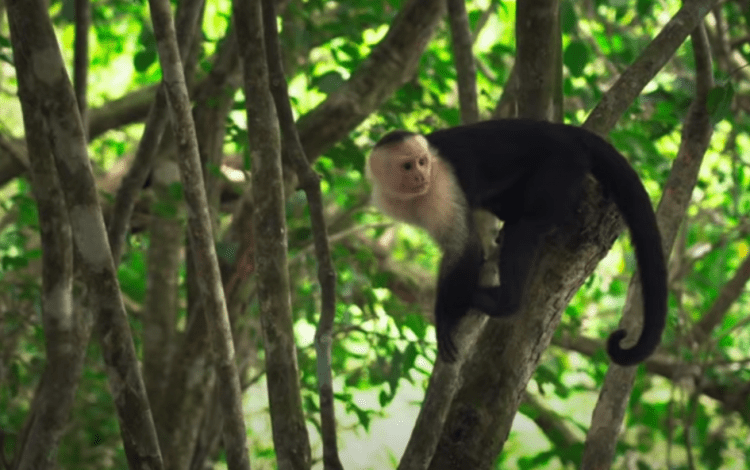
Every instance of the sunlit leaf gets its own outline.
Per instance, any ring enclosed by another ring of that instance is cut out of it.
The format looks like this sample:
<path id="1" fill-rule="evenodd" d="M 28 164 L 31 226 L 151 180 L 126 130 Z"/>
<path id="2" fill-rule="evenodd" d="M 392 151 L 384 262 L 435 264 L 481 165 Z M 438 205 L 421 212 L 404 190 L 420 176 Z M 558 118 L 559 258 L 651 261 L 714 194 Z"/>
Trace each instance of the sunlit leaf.
<path id="1" fill-rule="evenodd" d="M 563 59 L 564 63 L 573 76 L 581 76 L 585 67 L 589 60 L 589 54 L 588 49 L 582 41 L 572 41 L 564 51 Z"/>

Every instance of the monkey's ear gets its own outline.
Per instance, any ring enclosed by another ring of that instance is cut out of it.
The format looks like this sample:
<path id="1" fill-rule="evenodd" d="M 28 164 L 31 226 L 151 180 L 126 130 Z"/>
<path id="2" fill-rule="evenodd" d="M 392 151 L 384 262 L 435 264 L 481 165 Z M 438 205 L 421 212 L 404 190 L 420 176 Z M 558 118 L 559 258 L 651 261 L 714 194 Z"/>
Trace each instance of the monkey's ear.
<path id="1" fill-rule="evenodd" d="M 378 146 L 373 149 L 366 163 L 366 172 L 371 181 L 382 182 L 391 177 L 393 173 L 392 163 L 397 155 L 400 145 L 390 145 L 386 146 Z"/>
<path id="2" fill-rule="evenodd" d="M 414 145 L 416 145 L 428 153 L 431 158 L 433 157 L 433 149 L 431 149 L 429 143 L 425 137 L 421 134 L 414 134 L 410 140 Z"/>
<path id="3" fill-rule="evenodd" d="M 374 149 L 368 157 L 365 163 L 365 175 L 368 180 L 373 184 L 377 182 L 381 177 L 383 173 L 383 163 L 380 161 L 382 158 L 378 156 L 378 149 Z"/>

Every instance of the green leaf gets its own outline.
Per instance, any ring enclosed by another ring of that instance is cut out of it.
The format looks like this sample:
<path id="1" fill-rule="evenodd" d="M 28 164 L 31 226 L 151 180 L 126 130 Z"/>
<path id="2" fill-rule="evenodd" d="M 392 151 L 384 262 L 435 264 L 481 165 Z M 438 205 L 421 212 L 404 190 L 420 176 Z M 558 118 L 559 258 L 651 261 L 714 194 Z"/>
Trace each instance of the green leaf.
<path id="1" fill-rule="evenodd" d="M 414 367 L 418 353 L 416 345 L 412 342 L 410 342 L 405 349 L 403 354 L 402 369 L 402 373 L 404 377 L 408 379 L 408 372 Z"/>
<path id="2" fill-rule="evenodd" d="M 719 122 L 726 116 L 730 109 L 731 102 L 734 95 L 734 89 L 731 82 L 728 82 L 723 85 L 714 87 L 709 93 L 707 99 L 707 107 L 713 123 Z"/>
<path id="3" fill-rule="evenodd" d="M 5 256 L 0 259 L 0 265 L 3 271 L 10 271 L 23 268 L 28 265 L 28 261 L 25 257 L 15 256 Z"/>
<path id="4" fill-rule="evenodd" d="M 564 63 L 568 68 L 573 76 L 581 76 L 585 67 L 589 60 L 589 51 L 585 44 L 581 41 L 574 41 L 569 44 L 564 53 L 564 58 L 563 56 Z"/>
<path id="5" fill-rule="evenodd" d="M 385 390 L 381 389 L 379 395 L 379 403 L 381 407 L 385 407 L 389 402 L 390 400 Z"/>
<path id="6" fill-rule="evenodd" d="M 10 40 L 6 37 L 0 34 L 0 61 L 5 62 L 11 65 L 11 66 L 15 66 L 14 65 L 13 61 L 10 55 L 4 52 L 4 49 L 12 50 L 11 49 L 12 46 Z"/>
<path id="7" fill-rule="evenodd" d="M 328 94 L 332 93 L 338 90 L 345 82 L 344 78 L 338 72 L 332 71 L 327 73 L 326 73 L 313 82 L 314 85 L 322 92 Z"/>
<path id="8" fill-rule="evenodd" d="M 653 7 L 654 0 L 637 0 L 636 9 L 639 16 L 645 16 L 650 15 Z"/>
<path id="9" fill-rule="evenodd" d="M 421 315 L 416 315 L 412 314 L 410 315 L 406 315 L 403 320 L 403 324 L 413 332 L 418 338 L 423 339 L 425 338 L 427 329 L 427 323 Z"/>
<path id="10" fill-rule="evenodd" d="M 560 13 L 561 17 L 561 24 L 562 32 L 566 34 L 570 34 L 576 29 L 578 22 L 578 18 L 575 10 L 573 5 L 571 1 L 564 1 L 561 5 L 561 9 Z"/>
<path id="11" fill-rule="evenodd" d="M 141 72 L 145 71 L 153 64 L 157 61 L 158 56 L 156 51 L 152 49 L 141 51 L 135 54 L 133 61 L 136 71 Z"/>

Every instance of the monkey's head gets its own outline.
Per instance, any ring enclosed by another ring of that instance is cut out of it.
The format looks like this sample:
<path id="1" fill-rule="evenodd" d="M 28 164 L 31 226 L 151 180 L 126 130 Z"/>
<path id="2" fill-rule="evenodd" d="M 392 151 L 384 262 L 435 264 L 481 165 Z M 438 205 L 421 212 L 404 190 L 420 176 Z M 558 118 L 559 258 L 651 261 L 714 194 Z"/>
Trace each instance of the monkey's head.
<path id="1" fill-rule="evenodd" d="M 367 175 L 372 184 L 386 195 L 403 200 L 409 200 L 426 194 L 430 190 L 433 162 L 433 157 L 430 153 L 428 143 L 423 136 L 405 131 L 395 131 L 386 135 L 375 145 L 366 165 Z"/>

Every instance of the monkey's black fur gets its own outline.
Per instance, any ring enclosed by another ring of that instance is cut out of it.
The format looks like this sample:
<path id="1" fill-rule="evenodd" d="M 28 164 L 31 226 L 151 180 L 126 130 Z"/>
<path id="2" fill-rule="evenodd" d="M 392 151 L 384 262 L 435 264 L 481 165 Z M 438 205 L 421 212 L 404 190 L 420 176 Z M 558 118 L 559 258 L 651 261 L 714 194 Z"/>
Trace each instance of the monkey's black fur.
<path id="1" fill-rule="evenodd" d="M 602 138 L 581 128 L 549 122 L 513 119 L 488 121 L 436 131 L 425 136 L 436 156 L 449 164 L 465 196 L 468 206 L 462 216 L 468 218 L 469 236 L 460 253 L 446 253 L 441 264 L 435 311 L 439 353 L 443 359 L 454 360 L 456 351 L 451 334 L 470 307 L 476 307 L 491 316 L 505 316 L 515 313 L 520 307 L 529 275 L 545 234 L 566 220 L 576 208 L 582 196 L 582 183 L 587 172 L 593 174 L 621 212 L 630 230 L 641 275 L 644 304 L 643 330 L 637 344 L 629 349 L 622 349 L 619 343 L 626 335 L 625 330 L 618 330 L 609 336 L 607 350 L 612 360 L 619 365 L 634 365 L 646 359 L 658 346 L 665 323 L 667 307 L 666 267 L 655 216 L 648 196 L 638 176 L 622 155 Z M 478 287 L 479 273 L 483 260 L 482 251 L 470 211 L 476 208 L 489 210 L 505 223 L 499 264 L 501 285 L 497 287 Z M 376 143 L 376 148 L 404 141 L 416 135 L 406 131 L 393 131 Z"/>

